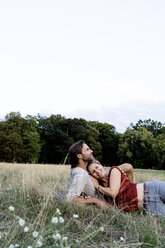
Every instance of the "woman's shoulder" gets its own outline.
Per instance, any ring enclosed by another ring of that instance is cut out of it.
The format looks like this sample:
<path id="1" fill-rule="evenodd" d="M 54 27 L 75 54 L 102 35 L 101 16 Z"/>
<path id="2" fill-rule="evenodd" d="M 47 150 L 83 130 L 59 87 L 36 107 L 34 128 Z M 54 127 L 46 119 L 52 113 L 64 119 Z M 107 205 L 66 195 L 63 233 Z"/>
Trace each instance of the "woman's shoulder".
<path id="1" fill-rule="evenodd" d="M 122 173 L 118 166 L 112 166 L 109 171 L 108 176 L 108 178 L 110 178 L 111 172 L 115 169 L 119 170 L 121 173 Z"/>
<path id="2" fill-rule="evenodd" d="M 120 171 L 121 172 L 122 172 L 120 168 L 117 166 L 113 166 L 110 168 L 110 172 L 114 169 L 116 169 Z"/>
<path id="3" fill-rule="evenodd" d="M 113 169 L 116 169 L 121 173 L 122 177 L 127 177 L 124 171 L 118 166 L 112 166 L 110 169 L 109 173 L 109 177 Z"/>

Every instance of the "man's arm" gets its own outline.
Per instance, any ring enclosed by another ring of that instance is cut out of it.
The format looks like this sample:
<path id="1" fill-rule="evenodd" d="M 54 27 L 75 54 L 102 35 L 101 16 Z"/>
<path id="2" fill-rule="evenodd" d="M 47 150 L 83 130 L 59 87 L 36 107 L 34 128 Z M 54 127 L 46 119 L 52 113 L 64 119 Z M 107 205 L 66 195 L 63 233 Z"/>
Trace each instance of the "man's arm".
<path id="1" fill-rule="evenodd" d="M 127 176 L 130 181 L 133 182 L 133 166 L 132 165 L 128 163 L 124 163 L 124 164 L 119 165 L 119 168 L 124 171 L 124 172 Z"/>
<path id="2" fill-rule="evenodd" d="M 106 202 L 98 199 L 94 197 L 86 196 L 88 197 L 83 197 L 82 198 L 81 193 L 84 192 L 85 187 L 87 180 L 86 176 L 90 177 L 89 176 L 89 175 L 85 173 L 84 174 L 82 170 L 81 173 L 75 173 L 75 174 L 70 187 L 68 191 L 67 197 L 67 200 L 71 200 L 76 203 L 83 204 L 94 204 L 99 207 L 103 209 L 108 208 L 109 206 Z M 91 184 L 93 188 L 94 191 L 95 189 L 93 185 L 91 181 Z"/>
<path id="3" fill-rule="evenodd" d="M 69 200 L 73 200 L 75 198 L 80 196 L 82 192 L 84 192 L 85 187 L 86 183 L 86 178 L 85 171 L 82 170 L 78 171 L 75 168 L 74 172 L 74 175 L 66 197 L 68 201 Z"/>
<path id="4" fill-rule="evenodd" d="M 100 209 L 105 209 L 109 208 L 109 205 L 104 201 L 97 199 L 98 198 L 87 197 L 83 198 L 85 197 L 77 197 L 72 200 L 75 202 L 81 204 L 86 204 L 90 205 L 91 204 L 95 204 L 96 206 L 102 208 Z"/>
<path id="5" fill-rule="evenodd" d="M 70 186 L 67 194 L 66 197 L 67 200 L 72 200 L 76 198 L 79 198 L 83 194 L 84 194 L 91 197 L 96 198 L 97 196 L 94 186 L 89 176 L 85 170 L 76 170 L 75 168 L 73 176 L 71 180 L 71 184 Z"/>

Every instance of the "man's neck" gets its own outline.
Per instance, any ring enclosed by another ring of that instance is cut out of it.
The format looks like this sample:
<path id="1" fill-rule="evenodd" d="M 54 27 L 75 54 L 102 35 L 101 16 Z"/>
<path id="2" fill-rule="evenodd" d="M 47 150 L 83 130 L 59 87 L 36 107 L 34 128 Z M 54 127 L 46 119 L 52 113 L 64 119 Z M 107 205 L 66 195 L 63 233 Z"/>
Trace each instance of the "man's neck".
<path id="1" fill-rule="evenodd" d="M 79 167 L 85 170 L 86 170 L 87 162 L 81 161 L 77 164 L 76 168 L 77 167 Z"/>

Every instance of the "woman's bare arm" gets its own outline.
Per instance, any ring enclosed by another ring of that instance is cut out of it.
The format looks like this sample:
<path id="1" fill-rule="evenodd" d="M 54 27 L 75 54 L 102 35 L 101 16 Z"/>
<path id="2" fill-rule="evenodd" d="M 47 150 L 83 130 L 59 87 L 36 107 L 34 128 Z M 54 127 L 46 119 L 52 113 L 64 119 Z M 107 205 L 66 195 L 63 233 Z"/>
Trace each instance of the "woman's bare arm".
<path id="1" fill-rule="evenodd" d="M 116 197 L 119 192 L 119 191 L 121 184 L 121 174 L 119 170 L 115 168 L 111 171 L 110 180 L 110 187 L 103 187 L 99 185 L 97 188 L 100 192 L 108 196 L 110 196 L 114 198 L 115 197 Z"/>

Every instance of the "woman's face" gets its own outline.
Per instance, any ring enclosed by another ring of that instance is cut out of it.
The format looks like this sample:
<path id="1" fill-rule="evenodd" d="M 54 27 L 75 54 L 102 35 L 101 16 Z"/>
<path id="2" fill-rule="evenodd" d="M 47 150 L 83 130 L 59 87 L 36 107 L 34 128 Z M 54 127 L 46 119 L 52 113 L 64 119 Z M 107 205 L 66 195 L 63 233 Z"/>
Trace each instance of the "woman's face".
<path id="1" fill-rule="evenodd" d="M 106 172 L 101 164 L 93 163 L 91 163 L 88 167 L 88 169 L 91 175 L 96 178 L 99 179 L 105 178 L 104 177 L 106 173 Z"/>

